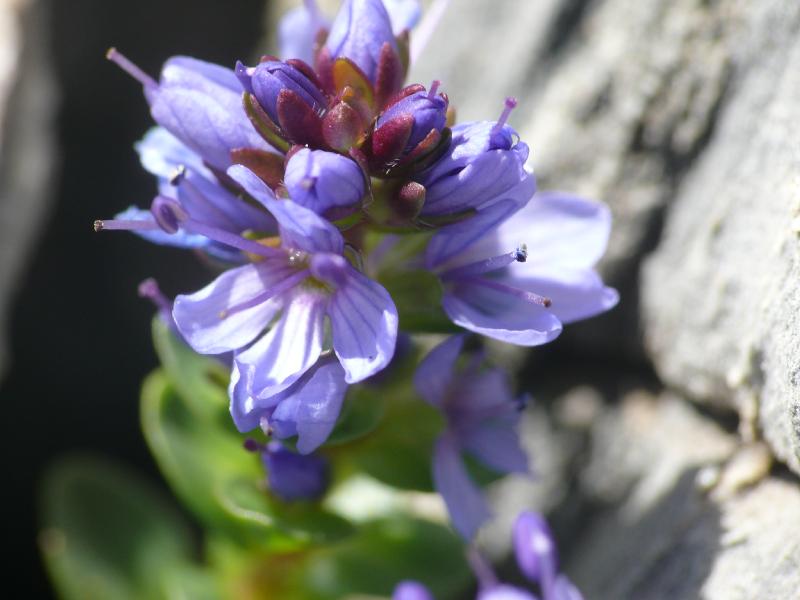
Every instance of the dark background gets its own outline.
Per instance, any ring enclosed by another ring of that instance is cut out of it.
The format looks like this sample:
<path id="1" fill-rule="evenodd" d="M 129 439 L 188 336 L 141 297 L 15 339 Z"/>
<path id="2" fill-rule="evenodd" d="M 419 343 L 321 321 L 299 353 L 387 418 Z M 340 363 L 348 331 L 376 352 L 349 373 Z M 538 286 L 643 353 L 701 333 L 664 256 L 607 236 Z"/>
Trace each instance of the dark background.
<path id="1" fill-rule="evenodd" d="M 138 282 L 149 276 L 156 277 L 168 295 L 199 288 L 208 277 L 189 253 L 152 246 L 126 233 L 92 233 L 92 220 L 111 217 L 131 204 L 149 205 L 156 184 L 140 167 L 132 145 L 152 124 L 140 86 L 103 57 L 112 44 L 152 75 L 157 75 L 162 62 L 173 54 L 186 54 L 232 66 L 237 58 L 250 58 L 263 30 L 264 0 L 215 0 L 51 0 L 46 3 L 52 36 L 51 57 L 61 94 L 56 137 L 60 162 L 46 217 L 18 287 L 12 312 L 10 370 L 0 386 L 3 409 L 2 430 L 6 459 L 3 487 L 6 550 L 10 552 L 3 584 L 4 590 L 19 590 L 13 597 L 52 598 L 36 547 L 36 489 L 44 469 L 57 457 L 72 451 L 85 451 L 122 460 L 156 481 L 161 481 L 145 446 L 138 423 L 138 392 L 141 378 L 157 364 L 148 333 L 154 308 L 136 296 Z"/>

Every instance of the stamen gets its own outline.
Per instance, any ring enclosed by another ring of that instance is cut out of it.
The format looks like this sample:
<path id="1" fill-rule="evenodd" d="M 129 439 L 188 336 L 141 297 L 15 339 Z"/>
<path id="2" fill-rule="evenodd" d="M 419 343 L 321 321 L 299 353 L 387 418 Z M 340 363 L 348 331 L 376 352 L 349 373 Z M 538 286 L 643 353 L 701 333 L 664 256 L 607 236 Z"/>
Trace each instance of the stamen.
<path id="1" fill-rule="evenodd" d="M 161 291 L 155 279 L 153 278 L 148 278 L 141 282 L 138 288 L 138 293 L 140 297 L 149 299 L 161 311 L 167 314 L 171 314 L 172 310 L 172 303 Z"/>
<path id="2" fill-rule="evenodd" d="M 310 271 L 306 268 L 305 270 L 293 273 L 276 285 L 270 287 L 270 289 L 240 304 L 220 312 L 219 317 L 223 319 L 249 308 L 262 304 L 272 298 L 294 287 L 310 276 Z"/>
<path id="3" fill-rule="evenodd" d="M 155 197 L 151 205 L 151 213 L 159 227 L 167 233 L 172 234 L 177 233 L 181 222 L 187 219 L 188 215 L 176 200 L 160 195 Z"/>
<path id="4" fill-rule="evenodd" d="M 450 280 L 473 276 L 501 269 L 514 262 L 525 262 L 527 255 L 527 251 L 523 248 L 518 248 L 511 252 L 451 269 L 444 272 L 441 276 L 442 280 Z"/>
<path id="5" fill-rule="evenodd" d="M 181 223 L 184 229 L 188 232 L 202 235 L 212 240 L 251 254 L 265 258 L 286 257 L 286 253 L 282 250 L 265 246 L 255 241 L 249 240 L 238 235 L 199 222 L 192 219 L 188 219 Z"/>
<path id="6" fill-rule="evenodd" d="M 269 422 L 269 420 L 266 416 L 262 416 L 259 421 L 259 425 L 266 436 L 272 436 L 273 432 L 273 429 Z"/>
<path id="7" fill-rule="evenodd" d="M 466 280 L 471 283 L 480 285 L 506 293 L 528 302 L 542 306 L 546 308 L 551 306 L 552 302 L 549 298 L 524 290 L 519 289 L 490 279 L 477 277 L 470 277 Z"/>
<path id="8" fill-rule="evenodd" d="M 186 174 L 186 166 L 181 164 L 176 167 L 169 177 L 169 183 L 173 186 L 178 186 L 183 180 Z"/>
<path id="9" fill-rule="evenodd" d="M 431 85 L 428 94 L 428 98 L 433 99 L 438 91 L 439 88 L 441 84 L 440 80 L 434 80 Z"/>
<path id="10" fill-rule="evenodd" d="M 498 581 L 496 576 L 490 565 L 474 546 L 470 546 L 466 554 L 467 560 L 481 588 L 489 588 L 497 585 Z"/>
<path id="11" fill-rule="evenodd" d="M 110 230 L 126 230 L 130 231 L 137 230 L 156 230 L 160 229 L 159 225 L 154 221 L 144 220 L 118 220 L 112 219 L 110 220 L 95 220 L 93 224 L 93 228 L 95 232 Z"/>
<path id="12" fill-rule="evenodd" d="M 504 108 L 496 124 L 492 129 L 492 134 L 499 132 L 505 125 L 511 113 L 517 105 L 517 100 L 512 97 L 506 98 Z"/>
<path id="13" fill-rule="evenodd" d="M 146 88 L 157 88 L 159 83 L 117 50 L 114 46 L 106 52 L 106 58 L 116 64 L 135 79 L 141 83 Z"/>

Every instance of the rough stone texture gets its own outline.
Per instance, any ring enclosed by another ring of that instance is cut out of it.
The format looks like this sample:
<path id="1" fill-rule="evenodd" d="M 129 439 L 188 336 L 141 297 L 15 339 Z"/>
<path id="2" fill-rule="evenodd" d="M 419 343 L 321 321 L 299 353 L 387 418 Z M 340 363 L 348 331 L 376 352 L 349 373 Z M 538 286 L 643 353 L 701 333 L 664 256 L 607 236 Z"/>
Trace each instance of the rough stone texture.
<path id="1" fill-rule="evenodd" d="M 737 450 L 736 439 L 693 411 L 686 402 L 668 394 L 657 399 L 645 393 L 628 394 L 619 407 L 606 413 L 593 428 L 590 461 L 581 477 L 584 498 L 611 507 L 599 511 L 572 545 L 574 550 L 565 568 L 589 599 L 598 600 L 661 600 L 668 598 L 718 600 L 784 600 L 795 597 L 800 586 L 800 538 L 791 534 L 800 527 L 800 492 L 795 481 L 768 475 L 769 455 L 755 446 Z"/>
<path id="2" fill-rule="evenodd" d="M 6 366 L 7 313 L 15 291 L 15 282 L 29 250 L 35 241 L 36 231 L 41 229 L 41 217 L 46 202 L 54 154 L 53 125 L 55 90 L 49 64 L 45 7 L 35 0 L 0 0 L 0 377 Z"/>
<path id="3" fill-rule="evenodd" d="M 800 201 L 800 145 L 796 134 L 800 116 L 800 4 L 768 1 L 753 3 L 730 3 L 740 27 L 726 24 L 717 43 L 736 67 L 715 133 L 678 190 L 668 215 L 662 242 L 646 266 L 642 291 L 647 344 L 661 378 L 695 399 L 725 404 L 733 402 L 743 416 L 744 432 L 752 435 L 753 424 L 759 427 L 779 458 L 800 473 L 800 257 L 798 244 Z"/>

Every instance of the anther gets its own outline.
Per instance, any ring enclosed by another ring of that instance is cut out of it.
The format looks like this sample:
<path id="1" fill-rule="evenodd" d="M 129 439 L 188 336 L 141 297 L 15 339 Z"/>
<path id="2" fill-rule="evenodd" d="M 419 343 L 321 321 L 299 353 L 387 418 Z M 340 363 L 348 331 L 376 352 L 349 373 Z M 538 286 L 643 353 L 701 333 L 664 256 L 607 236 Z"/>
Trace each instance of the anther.
<path id="1" fill-rule="evenodd" d="M 522 263 L 526 262 L 528 253 L 526 244 L 520 244 L 514 252 L 516 262 L 522 262 Z"/>
<path id="2" fill-rule="evenodd" d="M 439 88 L 441 84 L 440 80 L 434 80 L 431 84 L 428 94 L 428 98 L 433 99 L 438 91 Z"/>
<path id="3" fill-rule="evenodd" d="M 175 167 L 174 171 L 170 174 L 169 179 L 169 183 L 173 186 L 178 186 L 184 178 L 187 170 L 185 166 L 181 164 Z"/>
<path id="4" fill-rule="evenodd" d="M 113 47 L 106 52 L 106 58 L 116 64 L 131 76 L 142 84 L 145 88 L 157 88 L 159 83 L 154 79 Z"/>
<path id="5" fill-rule="evenodd" d="M 250 452 L 262 452 L 266 450 L 266 445 L 262 444 L 251 438 L 246 438 L 243 443 L 243 448 Z"/>
<path id="6" fill-rule="evenodd" d="M 181 222 L 189 217 L 176 200 L 163 196 L 158 195 L 154 199 L 151 206 L 151 212 L 158 226 L 167 233 L 172 234 L 177 233 Z"/>

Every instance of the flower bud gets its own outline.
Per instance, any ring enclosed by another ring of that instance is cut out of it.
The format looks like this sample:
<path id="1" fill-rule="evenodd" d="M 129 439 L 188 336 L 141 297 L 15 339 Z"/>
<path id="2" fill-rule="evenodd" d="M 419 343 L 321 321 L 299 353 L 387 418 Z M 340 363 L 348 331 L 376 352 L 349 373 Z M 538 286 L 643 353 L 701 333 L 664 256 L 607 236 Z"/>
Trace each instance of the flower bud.
<path id="1" fill-rule="evenodd" d="M 540 514 L 530 511 L 525 511 L 518 516 L 514 524 L 513 539 L 515 554 L 519 568 L 530 580 L 549 587 L 556 576 L 557 570 L 557 562 L 556 549 L 552 534 L 546 521 Z"/>
<path id="2" fill-rule="evenodd" d="M 535 190 L 535 178 L 523 168 L 529 153 L 527 145 L 519 141 L 516 132 L 507 125 L 486 121 L 458 125 L 452 129 L 453 136 L 448 149 L 432 166 L 415 179 L 427 189 L 426 200 L 421 212 L 422 217 L 441 217 L 485 208 L 497 201 L 511 197 L 522 205 L 529 200 Z"/>
<path id="3" fill-rule="evenodd" d="M 327 461 L 321 457 L 313 455 L 303 455 L 293 452 L 285 447 L 279 442 L 271 441 L 261 453 L 264 466 L 267 472 L 269 488 L 277 496 L 285 501 L 312 500 L 320 498 L 325 492 L 329 483 L 329 469 Z"/>
<path id="4" fill-rule="evenodd" d="M 413 125 L 405 149 L 406 154 L 424 139 L 433 130 L 440 131 L 445 127 L 448 102 L 446 97 L 441 94 L 436 95 L 436 86 L 432 86 L 431 92 L 419 91 L 403 98 L 388 108 L 378 119 L 377 126 L 379 128 L 388 121 L 405 116 L 413 117 Z"/>
<path id="5" fill-rule="evenodd" d="M 345 0 L 340 9 L 332 25 L 325 47 L 331 59 L 346 58 L 353 62 L 374 85 L 377 81 L 383 48 L 386 43 L 393 54 L 397 55 L 398 51 L 397 43 L 393 33 L 390 17 L 381 0 Z"/>
<path id="6" fill-rule="evenodd" d="M 322 112 L 328 102 L 316 83 L 305 73 L 292 64 L 274 60 L 269 60 L 259 64 L 253 69 L 246 69 L 241 64 L 237 66 L 236 71 L 245 89 L 253 93 L 261 106 L 267 114 L 277 125 L 280 121 L 278 105 L 281 92 L 287 90 L 295 94 L 316 113 Z"/>
<path id="7" fill-rule="evenodd" d="M 319 214 L 323 214 L 330 209 L 349 207 L 361 201 L 365 191 L 364 176 L 359 166 L 352 160 L 342 155 L 325 151 L 303 148 L 291 156 L 287 164 L 284 176 L 284 183 L 291 199 L 295 202 Z"/>
<path id="8" fill-rule="evenodd" d="M 415 581 L 407 580 L 399 583 L 395 588 L 392 596 L 392 600 L 433 600 L 433 597 L 427 588 L 422 584 Z"/>

